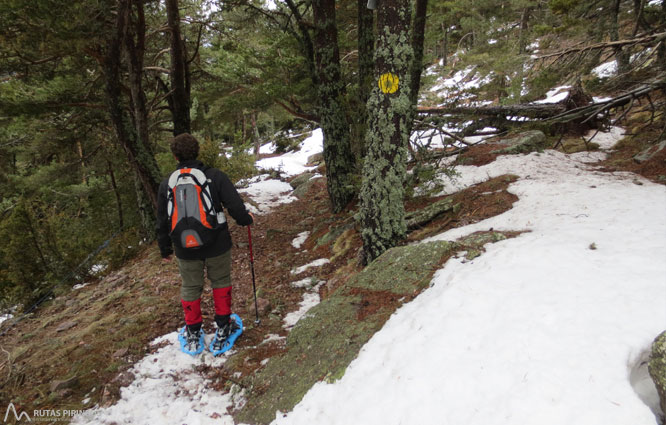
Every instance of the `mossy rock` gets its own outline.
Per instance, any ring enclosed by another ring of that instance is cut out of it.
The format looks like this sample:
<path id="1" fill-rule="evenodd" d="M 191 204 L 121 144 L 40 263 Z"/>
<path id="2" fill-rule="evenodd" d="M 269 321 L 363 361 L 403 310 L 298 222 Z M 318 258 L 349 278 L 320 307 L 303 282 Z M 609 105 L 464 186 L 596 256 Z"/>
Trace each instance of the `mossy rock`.
<path id="1" fill-rule="evenodd" d="M 311 166 L 318 165 L 324 162 L 324 157 L 323 153 L 317 153 L 308 157 L 306 165 Z"/>
<path id="2" fill-rule="evenodd" d="M 314 179 L 309 179 L 306 181 L 302 183 L 294 190 L 293 195 L 300 199 L 304 198 L 305 196 L 313 185 L 318 179 L 316 178 Z"/>
<path id="3" fill-rule="evenodd" d="M 585 143 L 585 141 L 581 139 L 568 139 L 563 141 L 561 150 L 565 153 L 569 154 L 574 153 L 589 151 L 594 151 L 599 150 L 600 146 L 599 144 L 593 142 L 589 142 Z"/>
<path id="4" fill-rule="evenodd" d="M 664 415 L 666 415 L 666 331 L 664 331 L 658 336 L 657 336 L 652 345 L 652 350 L 648 366 L 649 373 L 655 384 L 659 397 L 661 410 Z"/>
<path id="5" fill-rule="evenodd" d="M 299 186 L 308 181 L 313 177 L 316 175 L 313 173 L 304 173 L 296 177 L 289 183 L 293 189 L 297 189 Z"/>
<path id="6" fill-rule="evenodd" d="M 654 145 L 652 145 L 642 151 L 638 154 L 633 157 L 634 161 L 640 164 L 641 163 L 646 162 L 650 160 L 666 148 L 666 139 Z"/>
<path id="7" fill-rule="evenodd" d="M 505 148 L 494 151 L 491 153 L 498 154 L 518 154 L 544 150 L 547 146 L 547 140 L 545 134 L 539 130 L 532 130 L 519 134 L 512 138 L 500 140 L 496 143 L 509 146 Z"/>
<path id="8" fill-rule="evenodd" d="M 354 227 L 354 223 L 335 227 L 318 239 L 316 243 L 316 247 L 320 247 L 320 246 L 328 244 L 334 241 L 339 237 L 346 231 Z"/>

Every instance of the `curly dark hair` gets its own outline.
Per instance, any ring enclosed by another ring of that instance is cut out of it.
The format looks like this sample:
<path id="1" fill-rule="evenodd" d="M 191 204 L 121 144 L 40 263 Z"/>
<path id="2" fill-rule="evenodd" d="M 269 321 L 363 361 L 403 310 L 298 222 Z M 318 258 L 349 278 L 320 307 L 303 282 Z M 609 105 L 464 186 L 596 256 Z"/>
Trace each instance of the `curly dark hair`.
<path id="1" fill-rule="evenodd" d="M 199 143 L 195 137 L 188 133 L 181 133 L 170 140 L 170 147 L 171 151 L 179 161 L 184 161 L 197 159 L 199 151 Z"/>

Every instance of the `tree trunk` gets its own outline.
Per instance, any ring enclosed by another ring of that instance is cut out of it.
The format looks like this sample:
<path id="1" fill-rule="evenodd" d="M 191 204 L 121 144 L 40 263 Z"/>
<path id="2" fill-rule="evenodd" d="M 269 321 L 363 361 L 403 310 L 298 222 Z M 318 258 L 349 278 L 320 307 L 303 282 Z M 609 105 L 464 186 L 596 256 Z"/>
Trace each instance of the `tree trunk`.
<path id="1" fill-rule="evenodd" d="M 369 128 L 366 140 L 368 151 L 364 164 L 362 187 L 360 195 L 360 217 L 365 256 L 367 261 L 372 261 L 388 249 L 398 244 L 406 235 L 405 213 L 403 201 L 406 170 L 408 134 L 408 121 L 411 109 L 410 94 L 410 78 L 409 73 L 413 58 L 412 48 L 409 42 L 409 32 L 411 13 L 409 0 L 383 0 L 377 10 L 377 19 L 379 31 L 375 55 L 375 75 L 378 79 L 368 102 Z"/>
<path id="2" fill-rule="evenodd" d="M 666 40 L 662 40 L 659 44 L 659 50 L 657 54 L 658 61 L 657 61 L 660 65 L 662 69 L 666 70 Z M 666 27 L 666 1 L 661 1 L 661 18 L 659 19 L 662 28 Z"/>
<path id="3" fill-rule="evenodd" d="M 260 150 L 261 144 L 259 132 L 256 121 L 257 121 L 257 112 L 252 112 L 251 116 L 252 132 L 252 140 L 253 142 L 255 159 L 260 159 Z"/>
<path id="4" fill-rule="evenodd" d="M 410 99 L 414 109 L 417 104 L 420 87 L 423 65 L 424 49 L 425 31 L 428 0 L 416 0 L 416 4 L 414 20 L 412 30 L 412 35 L 411 44 L 413 52 L 413 59 L 410 72 Z"/>
<path id="5" fill-rule="evenodd" d="M 121 63 L 122 43 L 132 35 L 128 33 L 130 25 L 131 5 L 130 0 L 118 0 L 115 27 L 111 32 L 110 37 L 107 41 L 106 50 L 102 64 L 105 83 L 105 98 L 107 107 L 114 130 L 116 139 L 126 153 L 130 167 L 134 170 L 143 198 L 148 199 L 152 208 L 147 211 L 153 220 L 157 205 L 157 190 L 159 186 L 159 173 L 156 161 L 148 143 L 147 134 L 147 113 L 145 116 L 145 96 L 137 92 L 141 87 L 141 83 L 137 79 L 141 73 L 139 60 L 136 56 L 129 61 L 136 61 L 127 65 L 130 69 L 130 86 L 134 115 L 134 120 L 131 119 L 124 106 L 121 82 Z M 145 220 L 147 226 L 144 231 L 153 232 L 153 227 Z M 139 41 L 141 49 L 144 41 Z M 128 46 L 133 43 L 125 42 Z M 138 134 L 143 133 L 143 138 Z M 142 11 L 142 5 L 138 8 Z"/>
<path id="6" fill-rule="evenodd" d="M 367 110 L 366 106 L 372 89 L 374 69 L 374 18 L 373 11 L 366 7 L 367 0 L 358 0 L 357 4 L 358 10 L 358 76 L 359 92 L 357 108 L 356 121 L 354 132 L 353 148 L 357 163 L 360 164 L 367 151 L 365 144 L 365 134 L 367 130 Z"/>
<path id="7" fill-rule="evenodd" d="M 613 0 L 613 6 L 611 9 L 610 32 L 610 41 L 620 41 L 619 28 L 619 16 L 622 0 Z M 620 46 L 614 48 L 618 72 L 618 75 L 625 73 L 629 67 L 629 57 L 626 51 Z"/>
<path id="8" fill-rule="evenodd" d="M 314 0 L 312 4 L 315 29 L 314 38 L 316 67 L 317 71 L 320 124 L 324 135 L 324 158 L 326 165 L 327 187 L 333 213 L 339 213 L 354 198 L 355 190 L 352 181 L 355 162 L 351 148 L 349 127 L 345 113 L 344 94 L 344 84 L 341 78 L 336 21 L 335 0 Z"/>
<path id="9" fill-rule="evenodd" d="M 122 203 L 122 199 L 115 177 L 115 173 L 114 173 L 112 164 L 110 160 L 107 160 L 108 169 L 110 180 L 111 186 L 114 193 L 116 199 L 116 203 L 118 214 L 118 229 L 121 230 L 124 228 L 124 223 Z"/>
<path id="10" fill-rule="evenodd" d="M 442 43 L 442 51 L 440 57 L 442 60 L 442 66 L 447 66 L 448 64 L 448 38 L 449 26 L 444 23 L 442 23 L 442 29 L 444 36 Z"/>
<path id="11" fill-rule="evenodd" d="M 171 35 L 170 40 L 170 70 L 171 94 L 172 102 L 170 102 L 174 127 L 173 132 L 174 136 L 183 133 L 191 133 L 190 104 L 190 96 L 188 80 L 188 63 L 184 41 L 180 29 L 180 16 L 178 8 L 178 0 L 166 0 L 167 20 Z"/>
<path id="12" fill-rule="evenodd" d="M 529 27 L 529 19 L 532 8 L 530 7 L 525 7 L 521 15 L 521 21 L 520 26 L 519 39 L 518 54 L 525 54 L 527 45 L 527 31 Z"/>

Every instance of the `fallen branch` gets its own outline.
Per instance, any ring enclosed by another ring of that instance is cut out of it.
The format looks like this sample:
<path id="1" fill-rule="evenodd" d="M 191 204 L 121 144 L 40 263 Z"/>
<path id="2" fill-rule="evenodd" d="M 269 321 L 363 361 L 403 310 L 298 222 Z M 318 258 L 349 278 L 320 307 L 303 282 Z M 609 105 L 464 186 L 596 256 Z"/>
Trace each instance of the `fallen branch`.
<path id="1" fill-rule="evenodd" d="M 582 52 L 590 50 L 604 49 L 608 49 L 620 47 L 628 45 L 645 44 L 655 42 L 659 42 L 666 39 L 666 32 L 659 33 L 632 39 L 614 41 L 597 43 L 585 46 L 577 46 L 553 53 L 536 57 L 535 60 L 540 60 L 555 57 L 565 56 L 569 54 Z"/>
<path id="2" fill-rule="evenodd" d="M 662 75 L 661 80 L 642 85 L 635 89 L 624 94 L 608 100 L 572 109 L 546 119 L 545 122 L 560 123 L 564 123 L 579 120 L 584 123 L 596 117 L 601 113 L 606 113 L 615 108 L 630 104 L 630 106 L 627 111 L 631 109 L 636 99 L 643 97 L 649 97 L 649 94 L 655 91 L 666 89 L 666 81 Z M 627 112 L 624 112 L 623 117 Z"/>
<path id="3" fill-rule="evenodd" d="M 442 107 L 420 108 L 417 109 L 418 114 L 427 115 L 445 114 L 458 115 L 474 115 L 512 117 L 543 118 L 548 118 L 563 113 L 566 109 L 565 105 L 559 103 L 547 104 L 531 104 L 522 104 L 502 106 L 459 107 Z"/>

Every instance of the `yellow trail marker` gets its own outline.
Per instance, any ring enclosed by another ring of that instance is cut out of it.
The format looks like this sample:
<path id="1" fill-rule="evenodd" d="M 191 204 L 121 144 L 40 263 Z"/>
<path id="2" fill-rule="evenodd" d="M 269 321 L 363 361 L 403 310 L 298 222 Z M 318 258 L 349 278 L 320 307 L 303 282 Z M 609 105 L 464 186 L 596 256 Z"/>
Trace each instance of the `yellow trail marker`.
<path id="1" fill-rule="evenodd" d="M 398 76 L 391 73 L 386 73 L 381 75 L 378 81 L 379 87 L 383 93 L 390 94 L 394 93 L 398 90 L 399 86 L 399 80 Z"/>

